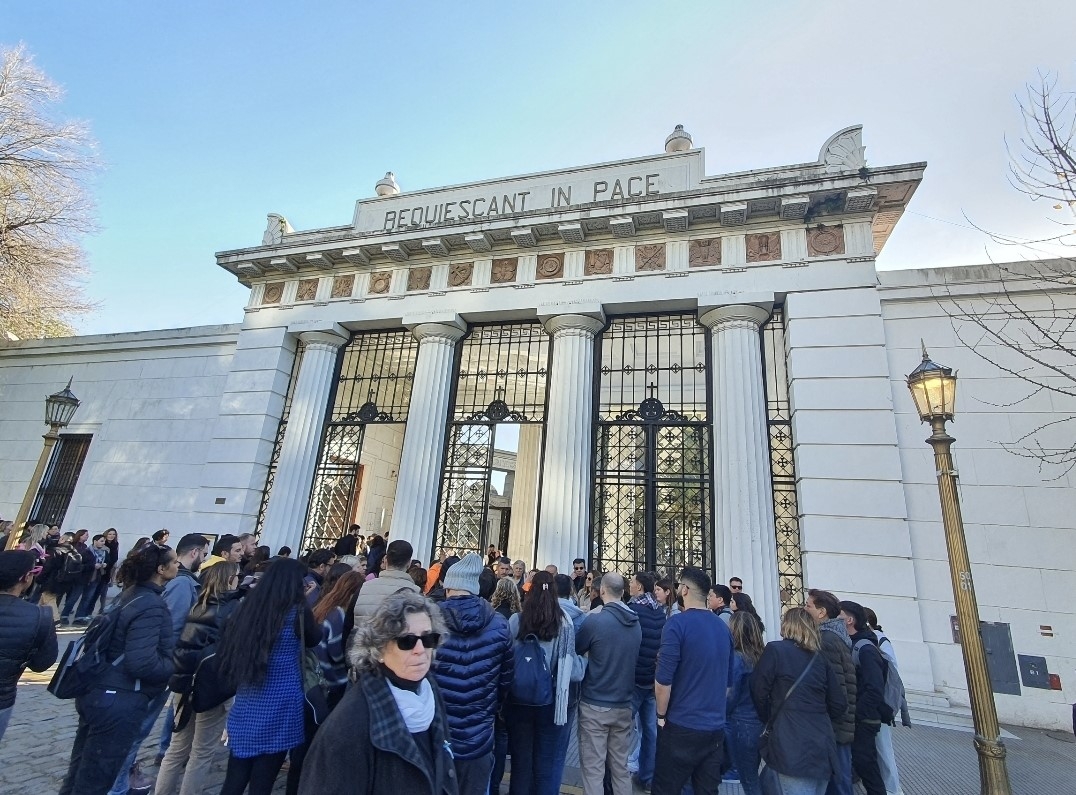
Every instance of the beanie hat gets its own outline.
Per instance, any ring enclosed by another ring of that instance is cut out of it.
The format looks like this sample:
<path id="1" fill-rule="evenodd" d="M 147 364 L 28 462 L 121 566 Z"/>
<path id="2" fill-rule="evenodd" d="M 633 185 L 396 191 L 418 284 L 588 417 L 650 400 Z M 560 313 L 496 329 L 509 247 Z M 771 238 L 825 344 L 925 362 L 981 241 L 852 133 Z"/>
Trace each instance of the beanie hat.
<path id="1" fill-rule="evenodd" d="M 479 578 L 483 565 L 483 558 L 476 553 L 470 552 L 451 567 L 450 571 L 444 578 L 444 589 L 449 590 L 456 590 L 465 591 L 476 596 L 480 591 Z"/>

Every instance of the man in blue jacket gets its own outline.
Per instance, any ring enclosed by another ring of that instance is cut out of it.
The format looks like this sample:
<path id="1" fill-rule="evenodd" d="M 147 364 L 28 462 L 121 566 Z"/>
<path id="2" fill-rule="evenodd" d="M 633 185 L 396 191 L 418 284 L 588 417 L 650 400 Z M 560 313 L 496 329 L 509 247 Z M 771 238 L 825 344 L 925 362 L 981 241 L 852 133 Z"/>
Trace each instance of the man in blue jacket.
<path id="1" fill-rule="evenodd" d="M 493 766 L 494 720 L 497 712 L 507 696 L 512 679 L 514 659 L 508 622 L 477 594 L 484 560 L 476 553 L 469 553 L 451 567 L 444 579 L 446 599 L 440 605 L 449 633 L 438 650 L 434 660 L 433 672 L 446 708 L 460 795 L 487 795 Z"/>
<path id="2" fill-rule="evenodd" d="M 890 722 L 893 717 L 884 701 L 884 693 L 886 664 L 877 645 L 877 638 L 868 626 L 864 608 L 856 602 L 842 600 L 840 604 L 841 614 L 853 645 L 853 660 L 855 664 L 857 685 L 855 727 L 852 745 L 852 765 L 869 795 L 886 795 L 886 790 L 878 762 L 876 740 L 882 722 Z M 860 640 L 870 641 L 859 645 Z"/>
<path id="3" fill-rule="evenodd" d="M 638 782 L 644 790 L 650 788 L 654 772 L 657 730 L 654 687 L 653 687 L 657 656 L 666 619 L 664 607 L 652 596 L 656 577 L 648 572 L 637 572 L 629 583 L 629 608 L 639 617 L 642 634 L 642 639 L 635 665 L 635 691 L 633 699 L 633 715 L 638 722 L 640 737 L 638 765 Z"/>

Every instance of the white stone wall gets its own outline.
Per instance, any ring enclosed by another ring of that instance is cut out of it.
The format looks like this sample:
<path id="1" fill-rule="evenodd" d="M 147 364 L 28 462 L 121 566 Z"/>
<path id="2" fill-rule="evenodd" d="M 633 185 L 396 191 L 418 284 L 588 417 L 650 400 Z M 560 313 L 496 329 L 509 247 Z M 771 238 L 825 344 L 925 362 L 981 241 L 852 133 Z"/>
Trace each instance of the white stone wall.
<path id="1" fill-rule="evenodd" d="M 949 294 L 971 296 L 965 305 L 982 311 L 987 305 L 979 295 L 996 296 L 999 284 L 996 267 L 889 272 L 880 274 L 889 384 L 894 410 L 914 571 L 916 602 L 936 686 L 956 703 L 969 703 L 960 649 L 953 641 L 949 617 L 955 613 L 932 450 L 924 441 L 930 432 L 917 416 L 903 379 L 920 361 L 920 339 L 926 342 L 932 360 L 958 370 L 957 416 L 947 429 L 956 440 L 953 452 L 960 479 L 960 498 L 981 620 L 1009 623 L 1015 653 L 1046 657 L 1049 672 L 1059 674 L 1064 690 L 1058 691 L 1021 687 L 1021 696 L 995 694 L 1001 722 L 1071 730 L 1071 703 L 1076 700 L 1076 620 L 1073 596 L 1076 591 L 1076 473 L 1044 468 L 1001 447 L 1040 425 L 1076 415 L 1076 401 L 1046 392 L 1027 397 L 1033 390 L 1027 384 L 992 365 L 959 341 L 959 331 L 967 342 L 977 337 L 966 323 L 954 319 Z M 1054 288 L 1049 296 L 1033 291 L 1034 284 L 1006 277 L 1022 307 L 1050 314 L 1076 307 L 1076 297 Z M 1044 372 L 1010 350 L 988 345 L 980 349 L 986 357 L 1038 376 Z M 1074 441 L 1070 422 L 1046 437 L 1064 445 Z M 1052 627 L 1053 637 L 1045 637 L 1039 626 Z M 884 616 L 887 631 L 896 617 Z"/>
<path id="2" fill-rule="evenodd" d="M 366 425 L 360 462 L 364 467 L 364 476 L 357 515 L 364 534 L 389 532 L 392 527 L 393 508 L 403 443 L 405 425 L 398 423 L 372 424 Z"/>
<path id="3" fill-rule="evenodd" d="M 63 388 L 69 378 L 73 378 L 72 390 L 82 402 L 66 432 L 94 435 L 63 528 L 86 528 L 95 533 L 116 526 L 126 544 L 165 526 L 175 535 L 191 530 L 191 519 L 220 408 L 221 397 L 233 369 L 237 331 L 235 325 L 25 342 L 0 348 L 0 516 L 14 518 L 41 450 L 45 396 Z"/>

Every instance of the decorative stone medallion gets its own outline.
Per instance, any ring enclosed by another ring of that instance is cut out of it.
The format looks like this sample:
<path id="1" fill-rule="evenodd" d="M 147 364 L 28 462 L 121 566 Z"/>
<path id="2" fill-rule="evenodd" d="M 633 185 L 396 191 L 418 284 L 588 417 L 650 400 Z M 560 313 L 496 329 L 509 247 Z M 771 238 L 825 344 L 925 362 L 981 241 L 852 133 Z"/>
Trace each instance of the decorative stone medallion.
<path id="1" fill-rule="evenodd" d="M 695 267 L 716 266 L 721 264 L 721 238 L 691 240 L 689 243 L 688 260 L 689 267 Z"/>
<path id="2" fill-rule="evenodd" d="M 331 298 L 345 298 L 350 297 L 353 291 L 355 279 L 354 275 L 350 274 L 346 275 L 338 275 L 334 277 L 331 292 Z"/>
<path id="3" fill-rule="evenodd" d="M 493 259 L 491 274 L 491 283 L 508 283 L 516 281 L 518 258 Z"/>
<path id="4" fill-rule="evenodd" d="M 585 276 L 612 274 L 613 270 L 613 249 L 595 249 L 586 251 L 584 271 Z"/>
<path id="5" fill-rule="evenodd" d="M 423 291 L 429 289 L 431 280 L 432 267 L 428 266 L 409 269 L 408 276 L 407 289 L 409 292 L 414 291 Z"/>
<path id="6" fill-rule="evenodd" d="M 746 234 L 746 259 L 748 263 L 780 260 L 781 256 L 780 236 L 779 232 Z"/>
<path id="7" fill-rule="evenodd" d="M 392 275 L 390 271 L 371 272 L 368 292 L 375 295 L 388 293 L 390 288 Z"/>
<path id="8" fill-rule="evenodd" d="M 296 301 L 313 301 L 316 297 L 318 285 L 318 279 L 305 279 L 299 281 L 296 294 Z"/>
<path id="9" fill-rule="evenodd" d="M 815 228 L 808 229 L 807 236 L 808 255 L 812 257 L 835 255 L 844 255 L 845 249 L 843 226 L 820 226 Z"/>
<path id="10" fill-rule="evenodd" d="M 536 269 L 536 279 L 558 279 L 563 277 L 564 265 L 564 257 L 563 253 L 556 253 L 554 254 L 543 254 L 538 257 Z"/>
<path id="11" fill-rule="evenodd" d="M 282 298 L 284 287 L 284 282 L 274 282 L 270 283 L 266 283 L 264 288 L 262 304 L 268 305 L 279 304 Z"/>
<path id="12" fill-rule="evenodd" d="M 666 265 L 666 256 L 664 244 L 643 244 L 635 246 L 635 266 L 636 271 L 661 271 L 665 269 Z"/>
<path id="13" fill-rule="evenodd" d="M 448 287 L 459 287 L 471 285 L 473 274 L 473 262 L 466 263 L 455 263 L 450 265 L 448 277 Z"/>

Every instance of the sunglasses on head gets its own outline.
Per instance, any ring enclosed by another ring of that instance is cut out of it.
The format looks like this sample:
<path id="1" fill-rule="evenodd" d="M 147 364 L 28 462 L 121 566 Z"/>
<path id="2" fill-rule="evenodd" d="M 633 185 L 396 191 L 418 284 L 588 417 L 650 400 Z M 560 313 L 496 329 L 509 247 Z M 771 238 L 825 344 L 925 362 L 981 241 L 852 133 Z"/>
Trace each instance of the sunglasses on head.
<path id="1" fill-rule="evenodd" d="M 420 640 L 424 649 L 429 650 L 436 649 L 439 645 L 441 638 L 439 633 L 430 632 L 421 635 L 407 634 L 394 638 L 399 649 L 403 651 L 412 651 Z"/>

